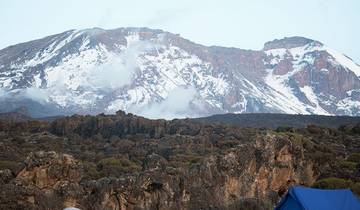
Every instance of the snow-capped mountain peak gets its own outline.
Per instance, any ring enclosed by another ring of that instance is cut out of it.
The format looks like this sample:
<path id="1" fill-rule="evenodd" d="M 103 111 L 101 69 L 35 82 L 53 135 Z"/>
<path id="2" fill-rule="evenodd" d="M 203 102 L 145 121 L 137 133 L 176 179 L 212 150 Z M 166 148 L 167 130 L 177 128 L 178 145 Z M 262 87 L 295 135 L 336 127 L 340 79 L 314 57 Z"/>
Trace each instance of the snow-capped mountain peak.
<path id="1" fill-rule="evenodd" d="M 9 47 L 0 51 L 0 93 L 2 101 L 14 100 L 20 102 L 25 99 L 35 101 L 46 107 L 53 108 L 48 112 L 71 113 L 85 113 L 114 112 L 119 109 L 154 118 L 190 117 L 229 112 L 275 112 L 330 115 L 341 114 L 359 115 L 360 105 L 360 67 L 349 58 L 317 41 L 301 37 L 290 37 L 265 43 L 263 51 L 255 51 L 218 47 L 208 47 L 196 44 L 177 35 L 162 31 L 145 28 L 121 28 L 112 30 L 94 29 L 72 30 L 55 35 Z M 5 105 L 0 104 L 0 108 L 4 109 Z M 43 113 L 32 113 L 39 116 Z"/>

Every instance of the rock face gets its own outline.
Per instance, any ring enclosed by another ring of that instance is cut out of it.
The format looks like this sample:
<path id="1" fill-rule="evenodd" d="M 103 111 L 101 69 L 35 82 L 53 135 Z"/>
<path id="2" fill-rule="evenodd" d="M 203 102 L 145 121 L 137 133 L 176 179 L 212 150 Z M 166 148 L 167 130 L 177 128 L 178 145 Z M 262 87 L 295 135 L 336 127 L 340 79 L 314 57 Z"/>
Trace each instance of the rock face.
<path id="1" fill-rule="evenodd" d="M 76 207 L 82 209 L 122 210 L 129 209 L 237 209 L 236 206 L 244 206 L 248 198 L 256 198 L 262 200 L 271 199 L 276 202 L 279 195 L 283 194 L 291 184 L 311 185 L 315 180 L 317 176 L 312 166 L 312 162 L 304 159 L 303 149 L 291 146 L 286 140 L 277 139 L 270 134 L 264 139 L 256 140 L 255 145 L 240 145 L 222 156 L 210 156 L 201 163 L 194 163 L 189 170 L 181 170 L 169 167 L 166 160 L 159 155 L 151 154 L 147 156 L 142 173 L 125 176 L 121 178 L 103 178 L 98 180 L 80 182 L 83 171 L 82 165 L 71 156 L 64 154 L 58 154 L 54 152 L 43 152 L 31 153 L 24 162 L 24 167 L 14 178 L 3 183 L 0 198 L 2 209 L 61 209 L 67 207 Z M 263 204 L 253 204 L 255 209 L 262 209 L 264 205 L 271 205 L 271 203 Z M 1 171 L 1 175 L 7 172 Z"/>
<path id="2" fill-rule="evenodd" d="M 26 103 L 32 116 L 43 116 L 78 113 L 113 113 L 119 109 L 153 118 L 194 117 L 228 112 L 237 113 L 262 112 L 338 115 L 360 115 L 360 67 L 349 58 L 317 41 L 301 37 L 290 37 L 265 43 L 263 50 L 258 51 L 219 47 L 207 47 L 192 42 L 172 33 L 144 28 L 122 28 L 111 30 L 95 29 L 72 30 L 40 39 L 8 47 L 0 51 L 0 94 L 4 100 L 0 102 L 0 111 L 10 111 Z"/>
<path id="3" fill-rule="evenodd" d="M 2 209 L 62 209 L 63 206 L 76 205 L 76 199 L 83 194 L 82 188 L 79 184 L 82 174 L 81 167 L 78 162 L 74 160 L 72 156 L 63 154 L 61 155 L 54 152 L 38 152 L 36 153 L 31 153 L 24 162 L 24 168 L 17 174 L 15 178 L 4 183 L 1 194 L 1 205 Z"/>

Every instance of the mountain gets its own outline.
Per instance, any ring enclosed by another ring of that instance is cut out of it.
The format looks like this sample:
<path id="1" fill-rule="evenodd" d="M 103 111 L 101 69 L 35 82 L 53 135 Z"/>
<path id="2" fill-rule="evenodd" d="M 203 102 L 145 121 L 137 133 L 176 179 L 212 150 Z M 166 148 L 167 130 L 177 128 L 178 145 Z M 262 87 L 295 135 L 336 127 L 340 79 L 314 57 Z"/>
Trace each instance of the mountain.
<path id="1" fill-rule="evenodd" d="M 254 113 L 252 112 L 303 114 L 339 115 L 360 115 L 360 66 L 344 55 L 317 41 L 301 37 L 290 37 L 265 43 L 263 50 L 247 50 L 214 46 L 209 47 L 197 44 L 169 32 L 144 28 L 121 28 L 110 30 L 94 28 L 82 30 L 72 30 L 40 39 L 7 47 L 0 51 L 0 111 L 8 112 L 20 106 L 27 106 L 31 115 L 37 117 L 78 113 L 82 114 L 111 113 L 122 110 L 153 118 L 197 117 L 225 113 Z"/>

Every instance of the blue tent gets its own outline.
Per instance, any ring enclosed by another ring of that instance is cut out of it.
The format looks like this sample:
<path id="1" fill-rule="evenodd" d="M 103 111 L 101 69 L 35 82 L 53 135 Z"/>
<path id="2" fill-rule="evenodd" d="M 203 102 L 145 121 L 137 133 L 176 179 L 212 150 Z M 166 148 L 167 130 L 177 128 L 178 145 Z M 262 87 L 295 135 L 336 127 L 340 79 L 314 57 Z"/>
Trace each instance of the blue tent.
<path id="1" fill-rule="evenodd" d="M 351 190 L 325 190 L 317 189 L 302 187 L 292 187 L 274 210 L 360 210 L 360 200 L 352 194 Z"/>

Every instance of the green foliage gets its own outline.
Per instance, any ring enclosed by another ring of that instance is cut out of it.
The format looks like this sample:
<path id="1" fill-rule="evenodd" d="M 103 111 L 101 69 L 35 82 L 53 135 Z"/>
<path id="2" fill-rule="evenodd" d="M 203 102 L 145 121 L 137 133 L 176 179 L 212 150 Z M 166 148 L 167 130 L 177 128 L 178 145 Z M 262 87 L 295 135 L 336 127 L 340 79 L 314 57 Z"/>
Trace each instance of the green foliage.
<path id="1" fill-rule="evenodd" d="M 0 160 L 0 170 L 8 169 L 13 170 L 16 168 L 18 163 L 15 161 Z"/>
<path id="2" fill-rule="evenodd" d="M 313 186 L 314 187 L 324 189 L 344 189 L 349 188 L 349 186 L 353 183 L 349 180 L 347 180 L 339 178 L 331 177 L 332 178 L 327 178 L 321 179 L 315 182 Z"/>
<path id="3" fill-rule="evenodd" d="M 356 195 L 360 196 L 360 183 L 358 182 L 354 182 L 350 180 L 339 178 L 332 177 L 330 178 L 326 178 L 318 180 L 313 184 L 313 187 L 323 189 L 351 189 Z"/>
<path id="4" fill-rule="evenodd" d="M 125 157 L 117 157 L 119 158 L 113 157 L 109 157 L 111 158 L 106 158 L 99 161 L 97 165 L 97 170 L 104 176 L 111 176 L 118 177 L 124 174 L 136 172 L 141 170 L 141 166 L 137 165 L 135 162 L 131 161 Z"/>
<path id="5" fill-rule="evenodd" d="M 351 189 L 353 192 L 354 193 L 360 197 L 360 182 L 355 182 L 357 183 L 353 183 L 351 186 Z"/>
<path id="6" fill-rule="evenodd" d="M 91 162 L 85 161 L 81 164 L 83 164 L 84 174 L 83 179 L 88 180 L 96 180 L 100 178 L 101 178 L 101 173 L 98 171 L 97 170 L 96 164 L 95 164 Z"/>
<path id="7" fill-rule="evenodd" d="M 347 159 L 349 161 L 356 163 L 360 163 L 360 153 L 354 153 L 350 155 Z"/>
<path id="8" fill-rule="evenodd" d="M 349 126 L 341 125 L 341 127 L 340 125 L 338 129 L 341 133 L 342 132 L 346 134 L 351 134 L 352 133 L 351 129 L 353 129 Z"/>
<path id="9" fill-rule="evenodd" d="M 224 209 L 229 210 L 269 210 L 273 209 L 273 206 L 271 202 L 267 200 L 262 200 L 254 198 L 244 198 L 246 199 L 237 200 L 230 205 L 224 208 Z"/>
<path id="10" fill-rule="evenodd" d="M 360 135 L 360 123 L 359 123 L 352 128 L 352 133 Z"/>
<path id="11" fill-rule="evenodd" d="M 354 171 L 352 170 L 356 170 L 357 163 L 349 161 L 343 161 L 345 160 L 341 161 L 340 160 L 340 164 L 339 162 L 341 168 L 344 169 Z"/>
<path id="12" fill-rule="evenodd" d="M 280 126 L 276 128 L 275 131 L 278 132 L 295 132 L 295 129 L 293 127 L 285 126 Z"/>
<path id="13" fill-rule="evenodd" d="M 0 169 L 7 168 L 13 168 L 31 152 L 42 150 L 70 154 L 83 163 L 84 175 L 83 180 L 94 180 L 104 177 L 120 177 L 130 173 L 134 175 L 146 169 L 146 162 L 149 154 L 155 154 L 161 156 L 161 170 L 177 178 L 184 178 L 184 182 L 188 181 L 186 176 L 188 172 L 195 175 L 204 167 L 204 160 L 217 160 L 213 170 L 223 176 L 230 172 L 239 174 L 237 170 L 243 170 L 246 165 L 255 158 L 257 170 L 261 165 L 269 163 L 270 159 L 264 159 L 268 152 L 277 152 L 286 145 L 289 149 L 294 169 L 298 171 L 303 170 L 310 162 L 315 176 L 326 177 L 334 177 L 319 180 L 313 185 L 320 188 L 350 188 L 360 195 L 360 189 L 358 169 L 360 162 L 360 153 L 353 153 L 346 159 L 342 158 L 348 154 L 358 150 L 360 146 L 356 128 L 348 125 L 337 130 L 311 125 L 306 128 L 294 128 L 287 126 L 280 126 L 276 130 L 238 127 L 228 125 L 200 124 L 195 123 L 190 120 L 175 120 L 171 121 L 157 120 L 150 120 L 129 115 L 119 113 L 111 116 L 100 115 L 96 116 L 75 116 L 59 119 L 51 123 L 41 122 L 33 122 L 17 124 L 0 124 L 0 134 L 1 144 L 0 157 L 7 157 L 9 161 L 0 161 Z M 259 201 L 247 200 L 235 202 L 238 198 L 234 197 L 233 209 L 249 209 L 256 208 Z M 288 162 L 275 161 L 275 163 L 266 166 L 273 167 L 289 167 Z M 223 160 L 224 156 L 231 152 L 236 153 L 236 159 Z M 278 192 L 273 192 L 276 193 L 270 203 L 275 203 L 278 198 Z M 270 209 L 271 205 L 262 205 L 266 209 Z M 234 165 L 234 161 L 239 165 Z"/>
<path id="14" fill-rule="evenodd" d="M 321 151 L 317 150 L 319 151 L 315 151 L 308 154 L 307 155 L 309 158 L 310 159 L 319 164 L 322 165 L 322 164 L 331 163 L 330 161 L 335 159 L 333 158 L 335 158 L 333 153 L 329 152 L 325 152 Z"/>
<path id="15" fill-rule="evenodd" d="M 309 125 L 308 124 L 307 129 L 309 133 L 319 135 L 323 133 L 323 129 L 320 127 L 316 125 Z"/>
<path id="16" fill-rule="evenodd" d="M 199 163 L 200 163 L 203 158 L 203 157 L 200 156 L 195 154 L 179 154 L 172 156 L 170 162 L 171 166 L 175 168 L 186 167 L 186 166 L 191 167 Z"/>
<path id="17" fill-rule="evenodd" d="M 314 143 L 307 137 L 299 133 L 286 131 L 287 132 L 280 132 L 276 135 L 280 135 L 281 137 L 289 139 L 295 146 L 299 146 L 302 147 L 307 150 L 312 151 L 314 150 Z"/>

